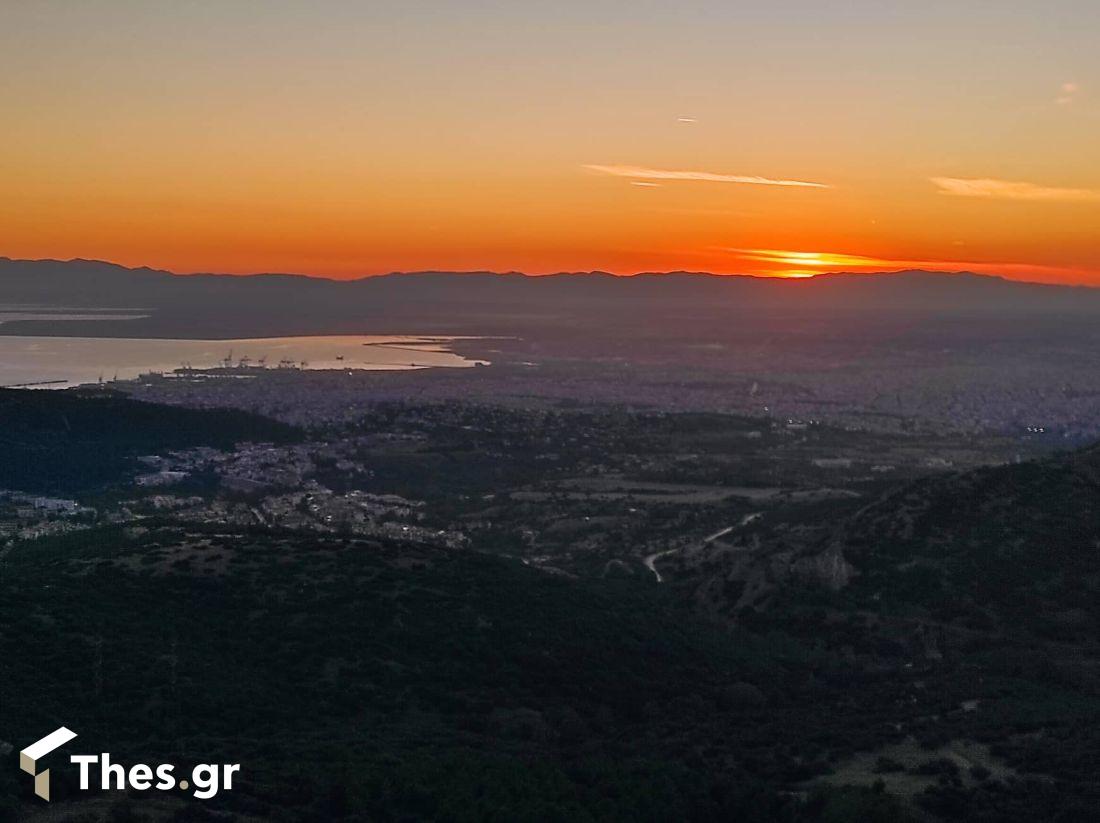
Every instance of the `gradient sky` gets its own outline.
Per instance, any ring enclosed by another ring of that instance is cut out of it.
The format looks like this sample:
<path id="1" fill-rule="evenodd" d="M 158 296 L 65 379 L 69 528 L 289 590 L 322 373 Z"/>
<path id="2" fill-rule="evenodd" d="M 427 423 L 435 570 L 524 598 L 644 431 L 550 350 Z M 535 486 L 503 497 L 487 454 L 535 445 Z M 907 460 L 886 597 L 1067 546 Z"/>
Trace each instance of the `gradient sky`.
<path id="1" fill-rule="evenodd" d="M 786 274 L 913 267 L 988 271 L 1031 280 L 1100 284 L 1100 4 L 1093 0 L 908 0 L 688 1 L 558 0 L 554 3 L 339 0 L 304 2 L 225 0 L 8 0 L 0 5 L 0 256 L 99 259 L 185 271 L 293 271 L 339 276 L 422 269 L 689 271 Z"/>

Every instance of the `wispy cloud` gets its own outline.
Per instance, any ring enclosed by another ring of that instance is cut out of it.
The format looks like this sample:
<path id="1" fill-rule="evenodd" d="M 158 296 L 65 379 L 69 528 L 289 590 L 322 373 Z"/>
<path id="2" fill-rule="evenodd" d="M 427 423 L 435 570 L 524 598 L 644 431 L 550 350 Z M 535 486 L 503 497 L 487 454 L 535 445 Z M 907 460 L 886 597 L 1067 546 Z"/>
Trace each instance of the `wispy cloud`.
<path id="1" fill-rule="evenodd" d="M 679 117 L 676 122 L 691 124 L 698 122 L 697 118 L 691 117 Z"/>
<path id="2" fill-rule="evenodd" d="M 668 170 L 622 165 L 584 165 L 585 169 L 603 174 L 640 180 L 698 181 L 724 183 L 809 188 L 831 188 L 822 183 L 796 180 L 776 179 L 757 176 L 736 175 L 699 171 Z"/>
<path id="3" fill-rule="evenodd" d="M 988 198 L 1030 201 L 1065 202 L 1100 202 L 1100 190 L 1044 186 L 1026 182 L 1018 182 L 993 179 L 971 179 L 936 177 L 930 180 L 939 188 L 941 194 L 963 197 Z"/>
<path id="4" fill-rule="evenodd" d="M 742 259 L 767 263 L 798 266 L 827 267 L 849 266 L 854 267 L 880 266 L 898 262 L 879 258 L 856 255 L 827 252 L 811 252 L 769 249 L 730 248 L 725 250 L 732 253 Z"/>
<path id="5" fill-rule="evenodd" d="M 1080 91 L 1080 85 L 1074 82 L 1066 82 L 1061 85 L 1059 95 L 1054 101 L 1060 105 L 1067 105 L 1073 102 L 1076 94 Z"/>

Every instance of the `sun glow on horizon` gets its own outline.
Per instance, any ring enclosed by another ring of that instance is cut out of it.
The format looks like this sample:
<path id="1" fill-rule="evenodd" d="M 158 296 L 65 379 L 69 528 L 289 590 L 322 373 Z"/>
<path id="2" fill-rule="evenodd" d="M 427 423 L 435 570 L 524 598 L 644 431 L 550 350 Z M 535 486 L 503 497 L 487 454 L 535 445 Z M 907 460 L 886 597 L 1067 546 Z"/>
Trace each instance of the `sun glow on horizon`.
<path id="1" fill-rule="evenodd" d="M 729 249 L 743 259 L 780 265 L 807 266 L 818 268 L 833 268 L 842 267 L 863 268 L 889 265 L 891 261 L 857 255 L 823 252 L 814 252 L 768 249 Z M 798 272 L 789 272 L 789 276 Z M 811 276 L 815 272 L 808 272 Z"/>
<path id="2" fill-rule="evenodd" d="M 805 279 L 832 271 L 884 270 L 901 267 L 930 267 L 926 260 L 919 266 L 912 261 L 898 261 L 852 254 L 771 249 L 735 249 L 727 249 L 741 260 L 766 264 L 770 269 L 765 275 L 791 279 Z M 808 270 L 804 267 L 813 267 Z"/>
<path id="3" fill-rule="evenodd" d="M 832 252 L 813 252 L 793 250 L 728 248 L 724 250 L 740 261 L 764 268 L 757 276 L 804 279 L 827 273 L 851 272 L 872 274 L 908 270 L 923 270 L 947 273 L 970 272 L 1004 276 L 1010 279 L 1032 280 L 1044 282 L 1071 282 L 1087 274 L 1071 268 L 1005 261 L 934 259 L 910 259 L 878 257 Z"/>

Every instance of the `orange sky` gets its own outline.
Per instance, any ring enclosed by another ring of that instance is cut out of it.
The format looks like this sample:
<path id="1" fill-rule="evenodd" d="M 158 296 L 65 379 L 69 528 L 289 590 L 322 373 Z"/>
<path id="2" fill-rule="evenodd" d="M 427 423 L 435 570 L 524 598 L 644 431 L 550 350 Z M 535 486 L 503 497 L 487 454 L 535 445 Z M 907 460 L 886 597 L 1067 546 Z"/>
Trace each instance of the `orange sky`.
<path id="1" fill-rule="evenodd" d="M 1100 284 L 1100 11 L 1094 2 L 923 3 L 855 0 L 839 10 L 805 0 L 766 3 L 565 1 L 554 7 L 474 0 L 459 9 L 443 0 L 390 3 L 317 2 L 155 4 L 110 0 L 73 4 L 45 0 L 0 11 L 0 191 L 0 254 L 12 257 L 87 257 L 187 271 L 291 271 L 336 276 L 425 269 L 681 271 L 801 275 L 831 270 L 968 269 L 1032 280 Z"/>

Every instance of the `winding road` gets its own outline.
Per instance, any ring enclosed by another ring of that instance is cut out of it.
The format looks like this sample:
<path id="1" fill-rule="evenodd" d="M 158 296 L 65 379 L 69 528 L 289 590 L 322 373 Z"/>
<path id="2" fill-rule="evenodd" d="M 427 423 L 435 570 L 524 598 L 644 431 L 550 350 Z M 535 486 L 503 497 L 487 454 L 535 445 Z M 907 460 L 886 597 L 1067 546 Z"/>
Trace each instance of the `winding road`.
<path id="1" fill-rule="evenodd" d="M 762 516 L 760 512 L 746 514 L 735 526 L 727 527 L 707 537 L 702 541 L 704 545 L 708 544 L 728 534 L 734 530 L 745 526 Z M 681 549 L 669 549 L 646 556 L 643 561 L 645 567 L 653 573 L 658 584 L 664 582 L 664 578 L 656 567 L 656 561 L 662 557 L 676 553 Z"/>

